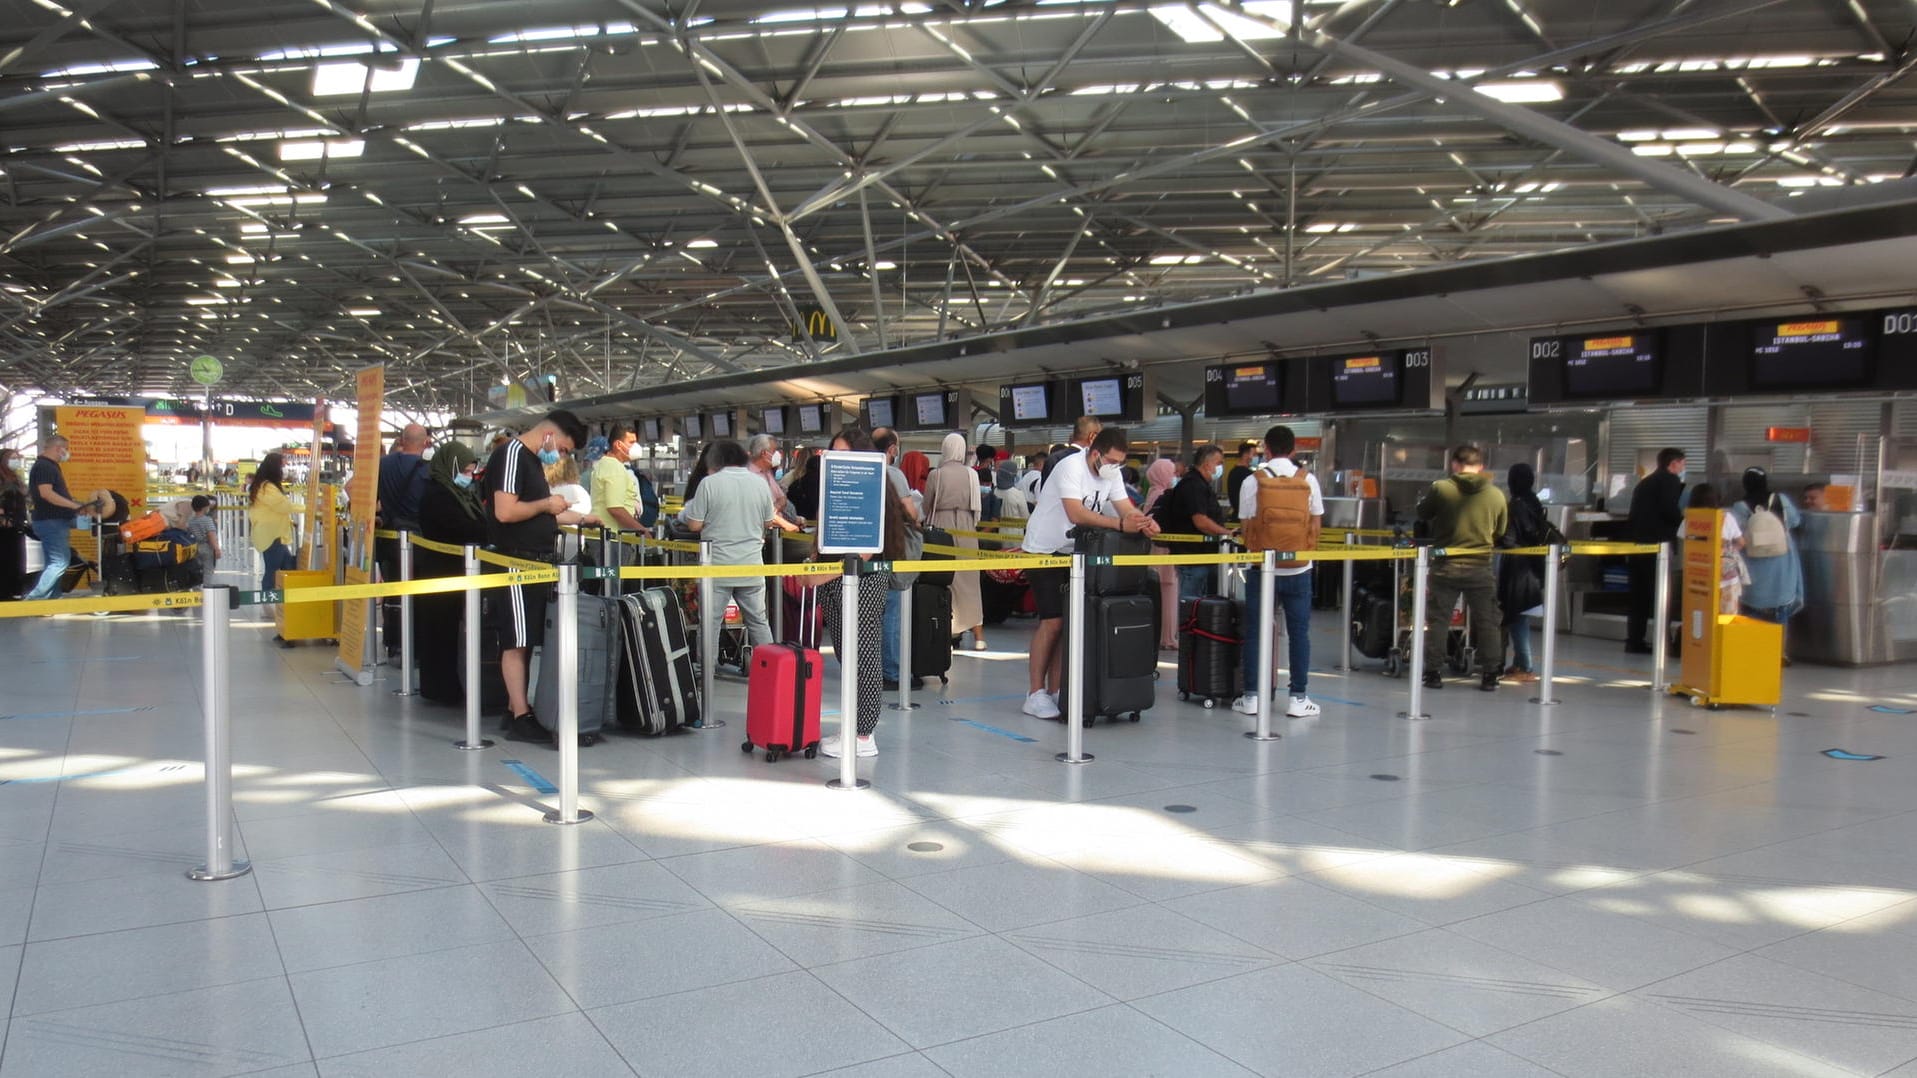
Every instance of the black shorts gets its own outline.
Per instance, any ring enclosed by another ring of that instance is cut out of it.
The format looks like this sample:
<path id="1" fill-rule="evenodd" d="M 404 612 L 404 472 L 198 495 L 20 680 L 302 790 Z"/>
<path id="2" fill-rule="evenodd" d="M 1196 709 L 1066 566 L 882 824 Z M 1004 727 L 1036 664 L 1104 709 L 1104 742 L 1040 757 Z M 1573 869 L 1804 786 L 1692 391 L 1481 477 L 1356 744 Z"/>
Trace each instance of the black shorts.
<path id="1" fill-rule="evenodd" d="M 485 620 L 497 633 L 500 647 L 505 649 L 538 647 L 542 645 L 546 610 L 555 586 L 549 582 L 488 589 L 484 592 L 489 609 Z"/>
<path id="2" fill-rule="evenodd" d="M 1063 567 L 1053 568 L 1035 568 L 1027 570 L 1026 575 L 1033 594 L 1035 609 L 1040 620 L 1060 619 L 1064 616 L 1066 601 L 1066 590 L 1069 586 L 1070 569 Z"/>

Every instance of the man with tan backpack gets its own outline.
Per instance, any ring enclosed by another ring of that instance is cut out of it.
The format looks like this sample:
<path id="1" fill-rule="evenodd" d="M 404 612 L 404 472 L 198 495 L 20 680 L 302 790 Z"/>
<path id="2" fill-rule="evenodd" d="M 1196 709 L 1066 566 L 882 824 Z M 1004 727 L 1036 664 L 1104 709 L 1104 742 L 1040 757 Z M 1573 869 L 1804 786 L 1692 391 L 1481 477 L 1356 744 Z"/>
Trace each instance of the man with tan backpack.
<path id="1" fill-rule="evenodd" d="M 1289 426 L 1271 426 L 1264 437 L 1267 461 L 1242 481 L 1238 494 L 1244 542 L 1250 551 L 1272 550 L 1289 553 L 1316 549 L 1325 507 L 1317 478 L 1290 460 L 1297 441 Z M 1284 616 L 1289 652 L 1289 702 L 1284 713 L 1289 718 L 1316 717 L 1321 709 L 1307 695 L 1310 654 L 1310 623 L 1312 600 L 1312 562 L 1281 559 L 1274 570 L 1274 598 Z M 1246 611 L 1244 619 L 1242 659 L 1245 693 L 1232 704 L 1236 712 L 1258 714 L 1257 660 L 1260 648 L 1271 648 L 1270 628 L 1273 613 L 1260 610 L 1260 567 L 1248 567 L 1245 582 Z"/>

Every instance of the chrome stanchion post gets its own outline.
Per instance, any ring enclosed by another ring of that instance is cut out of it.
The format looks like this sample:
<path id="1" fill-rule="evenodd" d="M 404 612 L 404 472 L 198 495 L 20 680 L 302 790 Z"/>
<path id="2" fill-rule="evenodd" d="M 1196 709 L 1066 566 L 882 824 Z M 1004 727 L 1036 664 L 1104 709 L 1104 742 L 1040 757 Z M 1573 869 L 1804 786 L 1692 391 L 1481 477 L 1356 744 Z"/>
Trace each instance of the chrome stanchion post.
<path id="1" fill-rule="evenodd" d="M 914 679 L 911 660 L 913 643 L 913 588 L 907 587 L 899 592 L 900 628 L 900 676 L 898 680 L 898 701 L 893 706 L 895 710 L 908 711 L 920 707 L 911 700 L 912 683 Z"/>
<path id="2" fill-rule="evenodd" d="M 869 787 L 869 783 L 857 777 L 857 734 L 859 645 L 860 639 L 859 601 L 860 577 L 863 567 L 862 559 L 855 555 L 845 557 L 841 587 L 841 620 L 838 649 L 841 669 L 840 704 L 840 764 L 838 777 L 825 783 L 830 789 L 855 790 Z"/>
<path id="3" fill-rule="evenodd" d="M 1341 646 L 1342 660 L 1338 670 L 1345 672 L 1355 670 L 1353 654 L 1352 631 L 1355 615 L 1354 600 L 1355 578 L 1355 559 L 1346 558 L 1342 571 L 1342 609 Z M 1348 531 L 1345 537 L 1345 544 L 1348 553 L 1356 549 L 1358 538 L 1357 533 Z"/>
<path id="4" fill-rule="evenodd" d="M 1559 702 L 1554 696 L 1557 614 L 1558 610 L 1560 566 L 1563 552 L 1562 545 L 1553 544 L 1548 546 L 1543 595 L 1544 612 L 1544 631 L 1538 689 L 1538 695 L 1530 701 L 1543 706 L 1553 706 Z M 1527 620 L 1520 617 L 1513 631 L 1529 632 Z"/>
<path id="5" fill-rule="evenodd" d="M 481 596 L 478 588 L 469 586 L 464 595 L 464 615 L 463 619 L 465 686 L 464 696 L 466 729 L 465 739 L 454 743 L 461 750 L 477 751 L 492 747 L 494 743 L 480 735 L 480 687 Z M 469 544 L 463 547 L 464 572 L 469 585 L 475 583 L 481 572 L 478 546 Z"/>
<path id="6" fill-rule="evenodd" d="M 1256 660 L 1258 704 L 1255 729 L 1243 735 L 1255 741 L 1277 741 L 1280 735 L 1271 733 L 1271 706 L 1274 687 L 1273 653 L 1275 642 L 1274 616 L 1276 551 L 1265 550 L 1262 557 L 1259 587 L 1260 614 L 1259 623 L 1248 636 L 1254 638 L 1258 649 Z"/>
<path id="7" fill-rule="evenodd" d="M 252 871 L 248 861 L 234 859 L 230 738 L 230 667 L 229 638 L 232 589 L 221 586 L 202 587 L 202 660 L 205 770 L 206 846 L 205 863 L 186 872 L 190 879 L 215 882 L 240 876 Z"/>
<path id="8" fill-rule="evenodd" d="M 1414 720 L 1424 720 L 1430 717 L 1423 709 L 1426 621 L 1429 576 L 1432 548 L 1421 546 L 1417 548 L 1414 572 L 1411 650 L 1408 667 L 1409 685 L 1408 710 L 1400 713 L 1399 717 Z"/>
<path id="9" fill-rule="evenodd" d="M 559 576 L 555 591 L 553 639 L 546 641 L 546 655 L 541 661 L 551 660 L 550 669 L 542 669 L 541 675 L 557 678 L 557 701 L 558 709 L 556 738 L 559 755 L 559 808 L 544 815 L 545 822 L 566 825 L 577 824 L 593 819 L 593 813 L 578 808 L 578 565 L 562 564 L 557 567 Z"/>
<path id="10" fill-rule="evenodd" d="M 784 606 L 784 596 L 783 577 L 768 582 L 775 585 L 770 587 L 771 597 L 771 622 L 773 626 L 773 637 L 776 641 L 782 637 L 784 622 L 783 614 Z M 775 565 L 784 565 L 784 530 L 774 526 L 772 539 L 773 561 Z"/>
<path id="11" fill-rule="evenodd" d="M 1067 751 L 1055 755 L 1056 760 L 1069 764 L 1084 764 L 1095 758 L 1083 752 L 1084 697 L 1088 687 L 1085 682 L 1086 565 L 1086 555 L 1079 553 L 1072 553 L 1069 578 L 1066 672 L 1061 685 L 1069 702 L 1065 718 L 1067 726 Z"/>
<path id="12" fill-rule="evenodd" d="M 726 722 L 713 716 L 716 685 L 716 672 L 719 660 L 719 641 L 724 632 L 724 609 L 714 609 L 716 591 L 712 576 L 700 578 L 699 585 L 701 648 L 701 678 L 702 704 L 700 721 L 687 725 L 694 729 L 715 729 L 724 727 Z M 702 568 L 710 568 L 712 564 L 712 546 L 710 540 L 700 539 L 699 544 L 699 563 Z"/>
<path id="13" fill-rule="evenodd" d="M 1656 558 L 1656 574 L 1654 597 L 1652 691 L 1661 694 L 1668 688 L 1667 671 L 1669 644 L 1669 627 L 1671 544 L 1669 540 L 1659 543 Z"/>
<path id="14" fill-rule="evenodd" d="M 413 596 L 403 594 L 400 598 L 400 640 L 401 658 L 400 665 L 401 685 L 393 694 L 401 696 L 415 696 L 415 654 L 414 643 L 415 629 Z M 398 533 L 400 579 L 403 583 L 413 580 L 413 552 L 411 531 L 401 529 Z"/>

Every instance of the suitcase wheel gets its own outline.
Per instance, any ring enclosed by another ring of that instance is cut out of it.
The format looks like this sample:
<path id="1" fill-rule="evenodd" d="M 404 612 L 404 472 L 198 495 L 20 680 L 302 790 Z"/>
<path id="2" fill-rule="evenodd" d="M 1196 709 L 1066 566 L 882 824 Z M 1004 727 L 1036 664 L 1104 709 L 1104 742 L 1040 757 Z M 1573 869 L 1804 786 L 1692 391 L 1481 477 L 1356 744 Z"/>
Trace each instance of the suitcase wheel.
<path id="1" fill-rule="evenodd" d="M 1215 708 L 1216 701 L 1208 697 L 1203 700 L 1202 705 L 1204 709 L 1210 710 Z M 1133 721 L 1139 721 L 1135 715 Z"/>
<path id="2" fill-rule="evenodd" d="M 1129 721 L 1133 723 L 1140 723 L 1142 716 L 1140 712 L 1132 712 L 1129 717 Z M 1207 701 L 1208 705 L 1211 702 Z"/>
<path id="3" fill-rule="evenodd" d="M 1178 695 L 1178 699 L 1182 702 L 1189 700 L 1189 694 L 1181 690 Z"/>
<path id="4" fill-rule="evenodd" d="M 748 754 L 754 751 L 755 745 L 749 740 L 748 740 L 741 743 L 741 751 Z"/>
<path id="5" fill-rule="evenodd" d="M 816 758 L 818 751 L 818 746 L 814 745 L 806 748 L 803 753 L 804 757 L 808 759 L 812 759 Z"/>

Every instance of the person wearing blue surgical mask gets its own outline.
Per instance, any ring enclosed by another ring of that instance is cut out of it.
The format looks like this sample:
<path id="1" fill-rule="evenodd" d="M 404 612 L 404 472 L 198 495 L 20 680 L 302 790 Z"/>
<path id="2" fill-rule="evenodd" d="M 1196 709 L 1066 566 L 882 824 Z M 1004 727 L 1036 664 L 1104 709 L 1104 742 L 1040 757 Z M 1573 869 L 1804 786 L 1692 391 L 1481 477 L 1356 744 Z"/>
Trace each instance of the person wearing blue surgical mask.
<path id="1" fill-rule="evenodd" d="M 1214 483 L 1224 470 L 1224 450 L 1214 445 L 1204 445 L 1195 450 L 1185 475 L 1153 507 L 1153 515 L 1165 535 L 1201 535 L 1213 537 L 1202 542 L 1166 542 L 1162 544 L 1172 554 L 1204 554 L 1217 552 L 1217 538 L 1230 534 Z M 1177 566 L 1178 592 L 1180 603 L 1214 594 L 1217 567 L 1209 565 Z"/>

